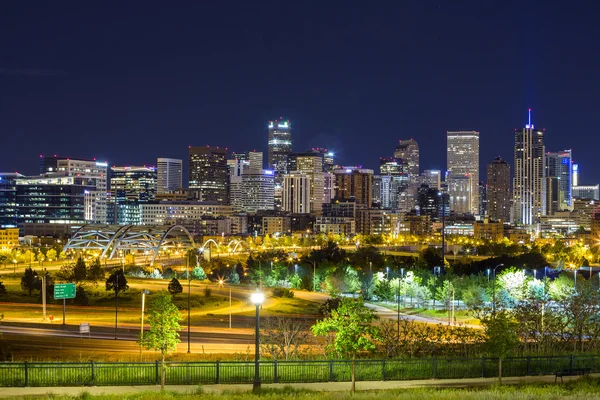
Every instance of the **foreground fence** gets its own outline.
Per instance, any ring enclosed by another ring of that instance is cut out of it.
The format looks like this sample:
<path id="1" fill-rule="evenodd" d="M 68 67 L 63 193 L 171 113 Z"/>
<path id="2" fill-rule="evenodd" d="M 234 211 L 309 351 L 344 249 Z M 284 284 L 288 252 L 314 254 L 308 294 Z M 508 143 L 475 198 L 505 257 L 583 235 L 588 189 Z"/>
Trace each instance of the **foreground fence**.
<path id="1" fill-rule="evenodd" d="M 0 364 L 0 386 L 34 386 L 38 387 L 61 386 L 106 386 L 129 385 L 157 385 L 160 378 L 160 362 L 127 363 L 123 362 L 86 362 L 64 363 L 12 362 Z M 356 360 L 356 378 L 363 381 L 495 377 L 498 373 L 498 359 L 488 358 L 466 359 L 462 358 L 442 359 L 421 359 Z M 349 381 L 351 377 L 351 360 L 324 360 L 320 361 L 269 361 L 259 362 L 262 383 L 297 383 Z M 254 362 L 171 362 L 167 363 L 166 383 L 173 385 L 223 384 L 252 383 L 254 376 Z M 574 355 L 570 356 L 510 358 L 503 360 L 502 375 L 509 376 L 548 375 L 564 370 L 586 369 L 593 373 L 600 372 L 600 355 Z"/>

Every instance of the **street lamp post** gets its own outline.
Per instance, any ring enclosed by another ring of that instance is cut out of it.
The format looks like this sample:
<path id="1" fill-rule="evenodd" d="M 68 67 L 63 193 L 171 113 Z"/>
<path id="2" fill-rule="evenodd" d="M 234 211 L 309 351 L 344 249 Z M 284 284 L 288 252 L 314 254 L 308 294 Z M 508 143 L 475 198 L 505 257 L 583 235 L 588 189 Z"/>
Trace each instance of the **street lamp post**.
<path id="1" fill-rule="evenodd" d="M 260 292 L 256 292 L 251 295 L 251 301 L 256 307 L 256 316 L 255 339 L 255 372 L 253 384 L 253 391 L 257 392 L 261 389 L 260 366 L 259 362 L 260 358 L 260 308 L 264 300 L 264 294 Z"/>
<path id="2" fill-rule="evenodd" d="M 143 289 L 142 292 L 141 316 L 140 339 L 140 363 L 142 360 L 143 338 L 144 332 L 144 318 L 145 300 L 145 296 L 146 294 L 150 294 L 150 291 Z"/>
<path id="3" fill-rule="evenodd" d="M 499 266 L 500 267 L 505 265 L 501 263 L 494 267 L 493 272 L 494 277 L 493 284 L 493 305 L 492 303 L 493 314 L 495 314 L 496 310 L 496 296 L 495 298 L 496 290 L 496 270 Z"/>
<path id="4" fill-rule="evenodd" d="M 191 351 L 191 304 L 190 300 L 191 294 L 191 276 L 189 270 L 190 266 L 189 265 L 189 253 L 187 253 L 186 256 L 186 269 L 188 281 L 188 318 L 187 322 L 188 334 L 188 351 L 187 349 L 188 355 Z"/>
<path id="5" fill-rule="evenodd" d="M 46 320 L 46 279 L 45 270 L 43 270 L 41 278 L 42 282 L 41 289 L 42 298 L 43 318 L 44 323 Z M 36 276 L 35 279 L 39 279 L 39 276 Z"/>
<path id="6" fill-rule="evenodd" d="M 313 292 L 316 292 L 316 261 L 312 261 L 308 260 L 313 264 Z"/>

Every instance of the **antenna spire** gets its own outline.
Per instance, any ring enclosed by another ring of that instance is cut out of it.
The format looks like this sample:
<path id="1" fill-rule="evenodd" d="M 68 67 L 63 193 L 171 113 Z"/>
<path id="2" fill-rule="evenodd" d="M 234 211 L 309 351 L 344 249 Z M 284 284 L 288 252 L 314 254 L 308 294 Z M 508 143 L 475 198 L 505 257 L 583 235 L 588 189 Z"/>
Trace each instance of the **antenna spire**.
<path id="1" fill-rule="evenodd" d="M 531 108 L 529 108 L 528 111 L 528 123 L 531 127 Z"/>

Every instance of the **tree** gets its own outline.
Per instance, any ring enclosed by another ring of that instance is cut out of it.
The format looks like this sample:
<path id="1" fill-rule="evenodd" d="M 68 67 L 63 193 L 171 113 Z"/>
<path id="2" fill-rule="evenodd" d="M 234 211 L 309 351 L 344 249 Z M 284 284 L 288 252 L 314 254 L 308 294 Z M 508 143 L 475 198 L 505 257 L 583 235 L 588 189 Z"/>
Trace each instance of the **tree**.
<path id="1" fill-rule="evenodd" d="M 382 280 L 377 280 L 373 294 L 378 297 L 379 301 L 390 301 L 394 299 L 394 295 L 390 281 L 386 279 L 380 279 Z"/>
<path id="2" fill-rule="evenodd" d="M 74 266 L 72 265 L 63 265 L 57 273 L 57 278 L 62 281 L 71 282 L 75 281 L 74 276 Z"/>
<path id="3" fill-rule="evenodd" d="M 362 299 L 352 299 L 348 298 L 342 300 L 339 307 L 331 312 L 331 316 L 319 321 L 310 328 L 315 336 L 326 336 L 334 335 L 333 341 L 327 345 L 327 351 L 331 354 L 335 354 L 341 357 L 350 357 L 352 360 L 352 392 L 355 392 L 355 360 L 360 351 L 374 351 L 376 348 L 376 341 L 379 336 L 379 328 L 372 324 L 376 316 L 373 310 L 366 308 Z"/>
<path id="4" fill-rule="evenodd" d="M 206 274 L 204 270 L 201 266 L 196 266 L 192 271 L 192 278 L 195 280 L 202 280 L 206 279 Z"/>
<path id="5" fill-rule="evenodd" d="M 75 282 L 80 282 L 86 279 L 87 272 L 87 268 L 84 260 L 80 257 L 79 257 L 73 269 L 73 278 Z"/>
<path id="6" fill-rule="evenodd" d="M 46 254 L 46 259 L 47 257 L 48 261 L 56 261 L 57 259 L 57 254 L 56 250 L 52 249 L 49 249 Z"/>
<path id="7" fill-rule="evenodd" d="M 170 281 L 170 282 L 168 286 L 168 290 L 170 294 L 174 296 L 182 292 L 183 288 L 178 279 L 174 278 Z"/>
<path id="8" fill-rule="evenodd" d="M 77 305 L 84 306 L 88 306 L 89 304 L 89 299 L 87 293 L 84 288 L 83 286 L 77 286 L 76 289 L 76 293 L 75 302 Z"/>
<path id="9" fill-rule="evenodd" d="M 442 284 L 437 286 L 435 293 L 435 299 L 443 303 L 445 310 L 448 310 L 450 303 L 452 298 L 453 286 L 451 282 L 445 279 Z"/>
<path id="10" fill-rule="evenodd" d="M 119 292 L 128 290 L 129 288 L 127 281 L 121 269 L 117 267 L 111 274 L 107 279 L 105 285 L 107 291 L 115 291 L 115 294 L 118 294 Z"/>
<path id="11" fill-rule="evenodd" d="M 266 353 L 269 353 L 274 360 L 280 359 L 289 360 L 297 356 L 301 345 L 306 344 L 308 337 L 307 326 L 307 322 L 295 318 L 291 318 L 283 316 L 277 317 L 269 317 L 264 320 L 261 331 L 261 343 Z"/>
<path id="12" fill-rule="evenodd" d="M 0 296 L 5 295 L 7 292 L 6 288 L 3 283 L 4 282 L 0 282 Z"/>
<path id="13" fill-rule="evenodd" d="M 29 296 L 31 296 L 33 290 L 36 289 L 37 273 L 36 271 L 29 267 L 25 269 L 24 273 L 21 279 L 21 288 L 26 291 L 28 291 Z"/>
<path id="14" fill-rule="evenodd" d="M 484 347 L 491 356 L 498 358 L 498 373 L 499 383 L 502 384 L 502 363 L 503 359 L 510 355 L 519 343 L 519 338 L 517 332 L 518 324 L 507 310 L 502 310 L 491 312 L 488 310 L 480 314 L 480 320 L 484 328 L 485 338 Z"/>
<path id="15" fill-rule="evenodd" d="M 175 351 L 180 340 L 178 331 L 180 330 L 179 322 L 181 318 L 179 311 L 173 303 L 170 295 L 162 290 L 151 303 L 148 312 L 148 322 L 150 326 L 150 330 L 143 335 L 143 338 L 140 337 L 140 343 L 147 349 L 151 349 L 161 353 L 161 390 L 164 390 L 165 380 L 165 357 L 171 352 Z"/>
<path id="16" fill-rule="evenodd" d="M 96 258 L 92 264 L 91 264 L 87 273 L 86 279 L 91 282 L 96 283 L 99 281 L 103 280 L 105 278 L 105 274 L 100 262 L 100 259 Z"/>

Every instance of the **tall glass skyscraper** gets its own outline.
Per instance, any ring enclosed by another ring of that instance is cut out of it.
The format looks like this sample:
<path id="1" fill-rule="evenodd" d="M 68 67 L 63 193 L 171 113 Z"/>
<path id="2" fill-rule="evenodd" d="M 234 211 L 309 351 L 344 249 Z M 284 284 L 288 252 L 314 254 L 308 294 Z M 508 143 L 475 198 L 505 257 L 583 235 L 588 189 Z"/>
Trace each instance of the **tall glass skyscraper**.
<path id="1" fill-rule="evenodd" d="M 398 145 L 395 150 L 394 155 L 395 158 L 400 159 L 405 163 L 408 164 L 408 172 L 411 179 L 414 179 L 419 176 L 419 146 L 417 142 L 413 139 L 407 140 L 400 140 Z"/>
<path id="2" fill-rule="evenodd" d="M 573 173 L 572 150 L 565 150 L 558 152 L 548 152 L 545 156 L 546 195 L 546 214 L 550 215 L 562 210 L 570 210 L 572 206 L 572 189 L 573 185 L 572 181 Z"/>
<path id="3" fill-rule="evenodd" d="M 544 132 L 539 130 L 535 130 L 534 126 L 531 122 L 531 110 L 529 110 L 529 121 L 522 130 L 515 130 L 514 165 L 513 192 L 513 224 L 531 225 L 536 224 L 541 216 L 545 214 L 545 172 L 544 163 L 545 159 Z"/>
<path id="4" fill-rule="evenodd" d="M 284 174 L 288 171 L 287 166 L 287 159 L 288 155 L 292 150 L 291 124 L 289 120 L 283 120 L 281 117 L 279 120 L 269 121 L 268 130 L 268 167 L 275 172 L 276 176 Z"/>
<path id="5" fill-rule="evenodd" d="M 157 193 L 165 193 L 183 188 L 182 179 L 182 159 L 162 158 L 158 158 L 157 163 Z"/>
<path id="6" fill-rule="evenodd" d="M 510 165 L 500 157 L 496 157 L 491 164 L 487 164 L 487 209 L 489 217 L 493 220 L 501 220 L 508 223 L 510 220 Z"/>
<path id="7" fill-rule="evenodd" d="M 227 163 L 227 149 L 216 147 L 199 147 L 189 146 L 189 189 L 201 189 L 202 201 L 212 201 L 221 204 L 228 204 L 229 200 L 228 195 L 229 177 Z"/>

